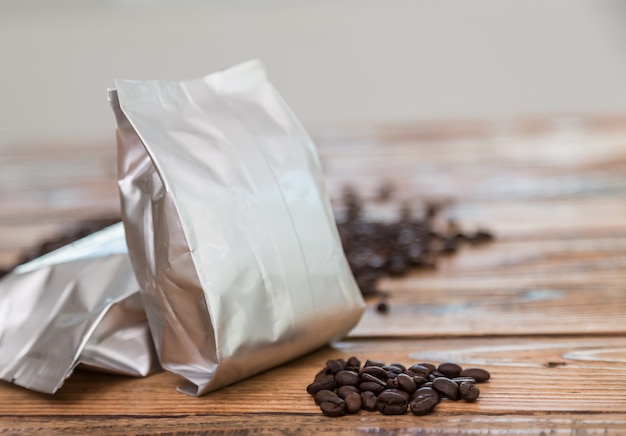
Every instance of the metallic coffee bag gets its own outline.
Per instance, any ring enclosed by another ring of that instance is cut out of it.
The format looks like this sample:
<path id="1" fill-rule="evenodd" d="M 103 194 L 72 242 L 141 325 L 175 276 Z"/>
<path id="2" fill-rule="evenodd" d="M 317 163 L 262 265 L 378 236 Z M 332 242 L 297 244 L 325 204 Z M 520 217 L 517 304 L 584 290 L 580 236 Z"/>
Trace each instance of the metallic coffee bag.
<path id="1" fill-rule="evenodd" d="M 132 263 L 139 281 L 148 319 L 162 366 L 192 382 L 179 390 L 199 396 L 295 358 L 346 334 L 358 322 L 365 307 L 344 255 L 314 146 L 306 132 L 267 79 L 261 63 L 252 61 L 199 79 L 178 82 L 118 80 L 109 95 L 117 120 L 119 186 L 122 199 L 122 211 Z"/>
<path id="2" fill-rule="evenodd" d="M 128 256 L 123 225 L 118 223 L 20 266 L 0 280 L 0 379 L 34 390 L 46 393 L 55 393 L 77 365 L 82 364 L 94 369 L 135 376 L 144 376 L 159 368 L 138 289 Z"/>

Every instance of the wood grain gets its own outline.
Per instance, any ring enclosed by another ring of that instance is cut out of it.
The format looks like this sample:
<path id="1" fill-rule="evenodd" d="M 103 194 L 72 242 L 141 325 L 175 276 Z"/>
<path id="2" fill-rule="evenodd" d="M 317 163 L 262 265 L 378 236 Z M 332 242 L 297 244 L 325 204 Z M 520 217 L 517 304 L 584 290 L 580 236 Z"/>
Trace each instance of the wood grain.
<path id="1" fill-rule="evenodd" d="M 468 122 L 383 126 L 318 132 L 315 137 L 332 201 L 339 217 L 342 213 L 341 192 L 346 185 L 356 185 L 367 202 L 366 214 L 372 219 L 393 220 L 402 204 L 408 203 L 418 215 L 429 200 L 444 203 L 439 226 L 454 218 L 467 232 L 483 227 L 494 231 L 497 240 L 483 246 L 461 248 L 455 255 L 441 258 L 435 270 L 415 271 L 399 279 L 385 278 L 380 285 L 389 293 L 389 314 L 376 313 L 372 299 L 360 324 L 348 338 L 282 366 L 200 398 L 188 397 L 175 391 L 181 380 L 165 371 L 142 380 L 77 370 L 55 396 L 42 395 L 2 382 L 0 386 L 0 434 L 337 434 L 588 434 L 626 434 L 626 117 L 537 119 L 506 123 Z M 38 241 L 82 219 L 117 213 L 119 208 L 116 189 L 114 145 L 66 143 L 0 148 L 0 261 L 5 266 Z M 304 389 L 327 359 L 353 355 L 390 362 L 449 361 L 486 368 L 493 374 L 476 403 L 444 401 L 430 416 L 389 416 L 365 412 L 336 419 L 324 417 Z M 378 201 L 376 192 L 384 180 L 396 187 L 391 201 Z"/>

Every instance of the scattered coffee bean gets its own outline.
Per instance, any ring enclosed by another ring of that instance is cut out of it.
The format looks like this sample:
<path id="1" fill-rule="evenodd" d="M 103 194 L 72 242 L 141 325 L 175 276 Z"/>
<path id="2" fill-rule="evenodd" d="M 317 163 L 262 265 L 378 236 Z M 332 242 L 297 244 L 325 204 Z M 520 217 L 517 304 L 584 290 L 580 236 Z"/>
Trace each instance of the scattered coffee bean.
<path id="1" fill-rule="evenodd" d="M 464 381 L 459 385 L 459 389 L 462 399 L 468 402 L 472 402 L 476 400 L 481 392 L 474 382 Z"/>
<path id="2" fill-rule="evenodd" d="M 486 369 L 479 368 L 469 367 L 471 368 L 466 368 L 461 371 L 460 376 L 465 377 L 470 377 L 474 378 L 477 383 L 481 383 L 486 381 L 490 379 L 490 374 Z"/>
<path id="3" fill-rule="evenodd" d="M 437 370 L 437 366 L 431 363 L 426 362 L 422 362 L 417 364 L 427 368 L 429 372 L 433 372 Z"/>
<path id="4" fill-rule="evenodd" d="M 347 367 L 349 367 L 356 368 L 358 372 L 359 367 L 360 369 L 361 363 L 361 362 L 357 357 L 353 356 L 349 358 L 347 362 Z"/>
<path id="5" fill-rule="evenodd" d="M 362 407 L 363 409 L 368 411 L 372 411 L 376 410 L 376 403 L 377 399 L 376 394 L 370 391 L 363 391 L 361 393 Z"/>
<path id="6" fill-rule="evenodd" d="M 366 366 L 360 370 L 361 374 L 361 375 L 366 374 L 373 376 L 378 379 L 383 380 L 383 381 L 387 379 L 387 372 L 381 367 L 383 366 Z"/>
<path id="7" fill-rule="evenodd" d="M 362 373 L 360 376 L 362 382 L 372 382 L 378 384 L 382 386 L 387 386 L 387 383 L 381 379 L 372 375 L 368 373 Z M 384 379 L 388 378 L 385 375 Z"/>
<path id="8" fill-rule="evenodd" d="M 362 392 L 365 391 L 369 391 L 377 395 L 387 388 L 386 384 L 381 384 L 373 382 L 364 382 L 359 385 L 359 387 Z"/>
<path id="9" fill-rule="evenodd" d="M 417 390 L 410 403 L 410 409 L 413 414 L 418 416 L 427 414 L 431 412 L 440 401 L 440 397 L 438 393 L 432 388 L 428 387 L 424 387 Z"/>
<path id="10" fill-rule="evenodd" d="M 336 360 L 329 360 L 326 362 L 326 366 L 328 369 L 330 374 L 336 374 L 340 371 L 344 369 L 344 367 L 340 361 Z"/>
<path id="11" fill-rule="evenodd" d="M 359 395 L 361 391 L 358 387 L 349 385 L 343 385 L 345 386 L 340 386 L 337 390 L 337 395 L 341 398 L 345 400 L 347 396 L 351 393 L 359 393 Z"/>
<path id="12" fill-rule="evenodd" d="M 392 389 L 387 389 L 378 395 L 377 400 L 377 410 L 386 415 L 398 415 L 403 414 L 407 411 L 408 403 L 408 398 L 396 390 Z"/>
<path id="13" fill-rule="evenodd" d="M 460 397 L 459 386 L 457 383 L 446 377 L 438 377 L 433 380 L 433 388 L 437 390 L 441 395 L 449 399 L 454 400 L 458 400 Z"/>
<path id="14" fill-rule="evenodd" d="M 443 362 L 445 363 L 441 363 L 438 367 L 438 371 L 443 374 L 447 377 L 452 378 L 458 376 L 462 370 L 461 366 L 455 363 L 449 362 Z"/>
<path id="15" fill-rule="evenodd" d="M 332 391 L 336 389 L 337 385 L 334 378 L 331 374 L 330 376 L 316 380 L 312 383 L 307 386 L 307 392 L 311 395 L 315 395 L 318 391 L 326 389 Z"/>
<path id="16" fill-rule="evenodd" d="M 345 409 L 347 413 L 357 413 L 362 407 L 362 401 L 360 393 L 353 392 L 353 393 L 348 394 L 344 400 L 345 402 Z"/>
<path id="17" fill-rule="evenodd" d="M 395 362 L 389 365 L 368 359 L 362 367 L 360 360 L 355 357 L 346 360 L 342 359 L 328 360 L 324 368 L 316 374 L 314 382 L 307 386 L 307 392 L 312 395 L 324 415 L 334 417 L 340 416 L 346 413 L 357 413 L 362 409 L 368 411 L 377 410 L 386 415 L 404 414 L 409 408 L 414 415 L 422 415 L 430 413 L 442 398 L 457 400 L 461 398 L 468 402 L 474 402 L 480 393 L 476 382 L 489 380 L 490 376 L 486 370 L 478 368 L 468 368 L 464 370 L 456 363 L 444 362 L 438 366 L 424 362 L 407 367 L 400 363 Z M 468 374 L 476 375 L 477 379 Z"/>
<path id="18" fill-rule="evenodd" d="M 323 414 L 330 417 L 337 417 L 343 415 L 345 412 L 345 401 L 337 397 L 338 401 L 325 401 L 320 404 L 320 408 Z"/>
<path id="19" fill-rule="evenodd" d="M 398 385 L 401 389 L 410 394 L 411 394 L 417 390 L 417 385 L 413 379 L 409 375 L 402 373 L 397 376 L 396 380 L 398 381 Z"/>
<path id="20" fill-rule="evenodd" d="M 346 370 L 342 370 L 335 374 L 335 379 L 337 386 L 341 386 L 348 385 L 355 386 L 360 383 L 360 379 L 358 374 L 354 372 Z"/>
<path id="21" fill-rule="evenodd" d="M 319 405 L 323 402 L 326 401 L 331 401 L 337 397 L 339 396 L 334 392 L 329 390 L 323 389 L 324 390 L 319 390 L 314 396 L 315 403 Z"/>
<path id="22" fill-rule="evenodd" d="M 470 235 L 463 234 L 456 222 L 450 221 L 445 229 L 438 223 L 437 216 L 442 207 L 434 204 L 427 205 L 426 211 L 421 218 L 414 217 L 409 204 L 402 204 L 399 208 L 397 220 L 392 222 L 379 222 L 367 220 L 363 216 L 364 203 L 354 188 L 346 187 L 343 191 L 343 204 L 345 211 L 343 217 L 338 216 L 337 225 L 345 254 L 361 292 L 365 296 L 382 294 L 377 287 L 379 279 L 385 276 L 402 276 L 413 268 L 433 268 L 438 257 L 456 252 L 462 243 L 477 244 L 489 241 L 494 237 L 486 231 L 480 230 Z M 380 187 L 377 199 L 381 201 L 391 200 L 393 191 L 388 182 Z M 385 299 L 381 299 L 375 309 L 383 315 L 389 312 L 389 302 Z"/>

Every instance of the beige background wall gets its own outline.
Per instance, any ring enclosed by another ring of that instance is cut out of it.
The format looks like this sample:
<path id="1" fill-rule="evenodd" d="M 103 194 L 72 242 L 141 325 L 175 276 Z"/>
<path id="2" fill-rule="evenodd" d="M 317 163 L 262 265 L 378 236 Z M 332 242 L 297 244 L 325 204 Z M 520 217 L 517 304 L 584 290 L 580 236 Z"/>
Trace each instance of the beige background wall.
<path id="1" fill-rule="evenodd" d="M 115 77 L 175 79 L 195 77 L 257 56 L 265 62 L 273 81 L 308 129 L 336 125 L 448 119 L 496 118 L 500 119 L 539 114 L 626 113 L 626 1 L 583 0 L 429 0 L 409 1 L 335 0 L 299 1 L 273 0 L 191 1 L 136 0 L 96 1 L 0 0 L 0 144 L 43 143 L 48 140 L 99 140 L 113 137 L 113 120 L 104 93 Z"/>

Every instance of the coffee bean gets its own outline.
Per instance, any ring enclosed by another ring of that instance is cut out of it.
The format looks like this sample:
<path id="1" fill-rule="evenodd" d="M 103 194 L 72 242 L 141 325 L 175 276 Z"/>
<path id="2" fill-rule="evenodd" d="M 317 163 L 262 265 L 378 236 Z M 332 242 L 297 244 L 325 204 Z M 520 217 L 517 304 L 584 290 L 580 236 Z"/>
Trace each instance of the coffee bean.
<path id="1" fill-rule="evenodd" d="M 403 414 L 407 411 L 408 405 L 408 401 L 407 397 L 394 390 L 388 389 L 378 395 L 376 404 L 377 410 L 386 415 L 398 415 Z"/>
<path id="2" fill-rule="evenodd" d="M 439 378 L 446 377 L 445 374 L 442 373 L 437 370 L 435 370 L 428 374 L 428 378 L 431 382 L 432 381 L 436 378 Z"/>
<path id="3" fill-rule="evenodd" d="M 338 397 L 338 395 L 330 390 L 323 389 L 314 394 L 314 400 L 317 405 L 319 405 L 325 401 L 331 401 L 337 397 Z"/>
<path id="4" fill-rule="evenodd" d="M 426 378 L 419 376 L 412 376 L 412 378 L 415 383 L 417 387 L 421 387 L 423 385 L 427 382 Z"/>
<path id="5" fill-rule="evenodd" d="M 307 386 L 307 392 L 311 395 L 315 395 L 319 391 L 324 389 L 332 391 L 336 389 L 337 385 L 335 379 L 332 375 L 329 375 L 324 378 L 320 378 Z"/>
<path id="6" fill-rule="evenodd" d="M 325 401 L 320 404 L 320 408 L 323 414 L 330 417 L 336 417 L 344 415 L 345 411 L 345 402 L 340 399 L 341 403 L 333 402 L 329 401 Z"/>
<path id="7" fill-rule="evenodd" d="M 383 362 L 367 359 L 364 365 L 364 369 L 366 367 L 373 367 L 371 366 L 377 367 L 381 367 L 381 368 L 385 365 Z"/>
<path id="8" fill-rule="evenodd" d="M 441 394 L 445 397 L 454 400 L 458 400 L 460 396 L 459 385 L 453 381 L 445 377 L 438 377 L 433 380 L 433 388 L 437 390 Z"/>
<path id="9" fill-rule="evenodd" d="M 360 368 L 361 364 L 360 360 L 356 357 L 355 356 L 351 356 L 348 360 L 347 362 L 347 366 L 355 368 Z"/>
<path id="10" fill-rule="evenodd" d="M 429 373 L 433 372 L 437 370 L 437 368 L 434 364 L 426 362 L 422 362 L 417 364 L 427 368 Z"/>
<path id="11" fill-rule="evenodd" d="M 431 412 L 440 401 L 440 397 L 438 392 L 431 388 L 427 387 L 418 389 L 412 397 L 410 404 L 410 409 L 413 414 L 418 416 L 427 414 Z"/>
<path id="12" fill-rule="evenodd" d="M 336 360 L 329 360 L 326 362 L 326 366 L 331 374 L 336 374 L 340 371 L 344 369 L 344 366 L 340 361 Z"/>
<path id="13" fill-rule="evenodd" d="M 346 397 L 351 393 L 360 393 L 360 389 L 358 387 L 349 385 L 345 385 L 340 387 L 337 389 L 337 395 L 341 398 L 345 400 Z"/>
<path id="14" fill-rule="evenodd" d="M 363 392 L 365 391 L 369 391 L 377 395 L 384 391 L 386 389 L 386 385 L 382 385 L 374 382 L 364 382 L 359 385 L 359 389 Z"/>
<path id="15" fill-rule="evenodd" d="M 460 384 L 459 389 L 462 399 L 468 402 L 472 402 L 476 400 L 481 392 L 475 383 L 465 381 Z"/>
<path id="16" fill-rule="evenodd" d="M 477 383 L 481 383 L 486 381 L 490 379 L 490 374 L 487 370 L 480 368 L 469 367 L 464 369 L 460 374 L 460 376 L 471 377 L 475 379 Z"/>
<path id="17" fill-rule="evenodd" d="M 373 392 L 369 391 L 362 391 L 361 394 L 362 407 L 363 409 L 368 411 L 372 411 L 376 410 L 376 406 L 377 398 L 375 394 Z"/>
<path id="18" fill-rule="evenodd" d="M 462 371 L 462 367 L 455 363 L 447 362 L 443 363 L 441 363 L 438 367 L 438 371 L 446 376 L 450 378 L 458 376 L 461 372 Z"/>
<path id="19" fill-rule="evenodd" d="M 362 401 L 361 397 L 359 393 L 354 392 L 347 395 L 345 399 L 345 409 L 347 413 L 356 413 L 361 410 L 362 405 Z"/>
<path id="20" fill-rule="evenodd" d="M 337 386 L 350 385 L 355 386 L 360 383 L 360 379 L 358 374 L 354 372 L 345 370 L 342 370 L 335 374 L 335 379 Z"/>
<path id="21" fill-rule="evenodd" d="M 396 377 L 391 377 L 387 379 L 386 383 L 386 387 L 389 388 L 398 388 L 398 382 Z"/>
<path id="22" fill-rule="evenodd" d="M 360 373 L 363 374 L 368 374 L 377 378 L 378 379 L 383 380 L 383 381 L 387 379 L 387 371 L 385 371 L 382 367 L 376 366 L 365 366 L 365 367 L 361 369 Z"/>
<path id="23" fill-rule="evenodd" d="M 366 373 L 362 373 L 360 376 L 361 381 L 364 382 L 371 382 L 376 383 L 382 386 L 387 386 L 386 382 L 370 374 Z"/>
<path id="24" fill-rule="evenodd" d="M 453 381 L 460 385 L 461 383 L 465 381 L 469 382 L 476 383 L 476 380 L 472 377 L 466 377 L 458 376 L 460 377 L 456 377 L 452 378 Z"/>
<path id="25" fill-rule="evenodd" d="M 430 369 L 422 364 L 417 364 L 408 368 L 406 372 L 412 374 L 410 375 L 420 376 L 426 378 L 430 373 L 431 372 L 435 370 L 435 368 Z"/>
<path id="26" fill-rule="evenodd" d="M 398 386 L 403 390 L 408 393 L 411 394 L 417 390 L 417 386 L 414 380 L 409 376 L 405 374 L 399 374 L 396 379 L 397 381 Z"/>

